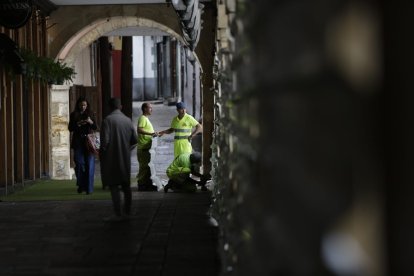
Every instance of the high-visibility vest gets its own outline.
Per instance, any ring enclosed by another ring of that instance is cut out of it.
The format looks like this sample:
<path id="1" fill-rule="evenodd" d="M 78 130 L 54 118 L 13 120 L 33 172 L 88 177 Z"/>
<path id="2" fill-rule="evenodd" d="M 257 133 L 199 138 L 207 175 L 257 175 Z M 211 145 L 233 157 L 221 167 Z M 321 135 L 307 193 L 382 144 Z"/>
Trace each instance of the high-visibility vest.
<path id="1" fill-rule="evenodd" d="M 199 124 L 199 123 L 195 118 L 188 114 L 185 114 L 181 121 L 178 116 L 174 117 L 171 123 L 171 128 L 173 128 L 175 133 L 174 140 L 174 157 L 175 157 L 183 153 L 192 153 L 192 148 L 191 144 L 188 140 L 188 138 L 191 134 L 193 128 Z"/>
<path id="2" fill-rule="evenodd" d="M 137 149 L 149 149 L 151 148 L 152 140 L 152 135 L 138 133 L 138 144 Z M 139 118 L 137 126 L 138 128 L 142 128 L 145 131 L 149 133 L 153 133 L 154 131 L 153 127 L 147 116 L 143 115 L 142 114 Z"/>

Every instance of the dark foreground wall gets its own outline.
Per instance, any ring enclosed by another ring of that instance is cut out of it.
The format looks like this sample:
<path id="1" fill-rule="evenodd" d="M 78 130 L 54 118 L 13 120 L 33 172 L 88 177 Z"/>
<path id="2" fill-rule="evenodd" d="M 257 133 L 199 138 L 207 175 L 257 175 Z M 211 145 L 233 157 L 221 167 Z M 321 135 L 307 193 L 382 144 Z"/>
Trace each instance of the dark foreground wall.
<path id="1" fill-rule="evenodd" d="M 406 36 L 406 28 L 413 19 L 402 3 L 384 5 L 381 1 L 328 0 L 324 1 L 236 1 L 227 1 L 227 9 L 230 47 L 218 49 L 215 76 L 215 124 L 213 154 L 213 172 L 215 183 L 215 204 L 212 212 L 220 222 L 223 275 L 412 275 L 414 269 L 410 263 L 412 259 L 413 205 L 411 200 L 413 187 L 413 122 L 411 69 L 414 62 L 409 46 L 412 39 Z"/>

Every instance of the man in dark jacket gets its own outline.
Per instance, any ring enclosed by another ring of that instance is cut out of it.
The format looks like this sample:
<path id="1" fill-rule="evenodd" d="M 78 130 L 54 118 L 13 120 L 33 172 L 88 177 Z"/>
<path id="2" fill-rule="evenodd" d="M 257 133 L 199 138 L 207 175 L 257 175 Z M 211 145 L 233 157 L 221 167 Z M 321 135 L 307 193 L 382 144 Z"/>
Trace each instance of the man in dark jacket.
<path id="1" fill-rule="evenodd" d="M 109 221 L 122 221 L 130 216 L 132 196 L 130 184 L 131 172 L 131 148 L 137 144 L 137 134 L 133 126 L 131 119 L 124 115 L 121 111 L 121 101 L 117 98 L 112 98 L 109 103 L 112 111 L 102 122 L 100 138 L 101 142 L 100 152 L 101 172 L 102 181 L 104 187 L 108 186 L 110 188 L 115 215 L 104 220 Z M 121 206 L 120 187 L 124 194 L 124 205 L 122 210 Z"/>

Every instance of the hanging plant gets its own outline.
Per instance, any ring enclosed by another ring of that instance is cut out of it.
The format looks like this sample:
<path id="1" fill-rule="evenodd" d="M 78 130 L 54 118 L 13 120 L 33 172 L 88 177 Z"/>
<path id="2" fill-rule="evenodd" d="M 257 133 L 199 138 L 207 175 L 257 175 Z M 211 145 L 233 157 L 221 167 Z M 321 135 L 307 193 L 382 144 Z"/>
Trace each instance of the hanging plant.
<path id="1" fill-rule="evenodd" d="M 23 67 L 24 69 L 22 73 L 24 75 L 30 79 L 37 79 L 40 66 L 39 63 L 39 58 L 31 51 L 24 49 L 20 49 L 19 51 L 23 59 Z"/>
<path id="2" fill-rule="evenodd" d="M 24 74 L 30 79 L 37 80 L 51 84 L 57 84 L 61 85 L 68 81 L 72 82 L 73 78 L 76 74 L 73 68 L 67 66 L 66 64 L 59 61 L 55 61 L 51 58 L 38 56 L 33 52 L 29 50 L 25 49 L 20 49 L 20 52 L 24 60 L 26 70 Z"/>

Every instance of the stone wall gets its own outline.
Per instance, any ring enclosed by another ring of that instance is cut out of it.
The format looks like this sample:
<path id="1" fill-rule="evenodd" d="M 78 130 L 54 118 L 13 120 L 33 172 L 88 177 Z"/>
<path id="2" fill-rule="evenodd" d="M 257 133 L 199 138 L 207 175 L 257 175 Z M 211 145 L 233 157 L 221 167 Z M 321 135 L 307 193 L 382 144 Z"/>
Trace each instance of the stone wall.
<path id="1" fill-rule="evenodd" d="M 50 88 L 50 162 L 50 175 L 51 179 L 72 179 L 72 176 L 70 166 L 70 133 L 68 130 L 69 117 L 70 113 L 69 106 L 69 85 L 52 85 Z"/>
<path id="2" fill-rule="evenodd" d="M 214 203 L 211 212 L 219 223 L 223 275 L 385 275 L 385 252 L 381 170 L 383 162 L 378 144 L 380 135 L 377 105 L 380 93 L 381 66 L 378 7 L 370 1 L 284 1 L 262 0 L 258 1 L 228 0 L 218 2 L 217 47 L 214 77 L 214 101 L 215 105 L 213 157 Z"/>

